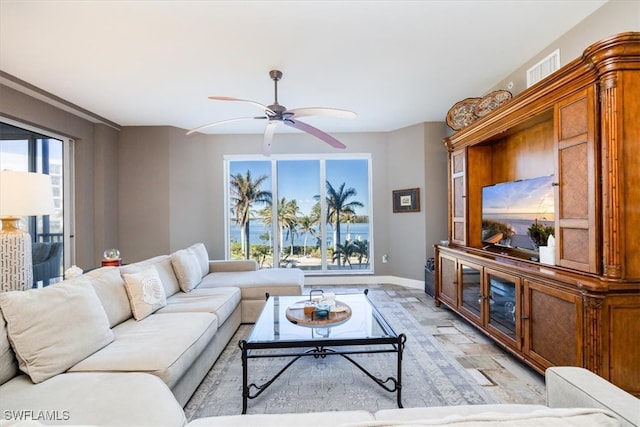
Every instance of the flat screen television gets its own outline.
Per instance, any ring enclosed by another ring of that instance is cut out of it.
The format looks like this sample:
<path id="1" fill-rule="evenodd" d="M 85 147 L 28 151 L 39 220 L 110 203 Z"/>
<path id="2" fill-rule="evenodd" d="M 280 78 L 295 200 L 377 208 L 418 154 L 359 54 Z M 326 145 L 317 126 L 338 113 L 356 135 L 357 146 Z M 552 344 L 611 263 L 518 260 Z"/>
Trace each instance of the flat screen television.
<path id="1" fill-rule="evenodd" d="M 535 178 L 506 182 L 483 187 L 482 192 L 482 242 L 487 245 L 493 245 L 532 250 L 537 250 L 539 245 L 529 233 L 529 229 L 534 223 L 543 227 L 554 227 L 554 204 L 553 175 L 548 175 Z"/>

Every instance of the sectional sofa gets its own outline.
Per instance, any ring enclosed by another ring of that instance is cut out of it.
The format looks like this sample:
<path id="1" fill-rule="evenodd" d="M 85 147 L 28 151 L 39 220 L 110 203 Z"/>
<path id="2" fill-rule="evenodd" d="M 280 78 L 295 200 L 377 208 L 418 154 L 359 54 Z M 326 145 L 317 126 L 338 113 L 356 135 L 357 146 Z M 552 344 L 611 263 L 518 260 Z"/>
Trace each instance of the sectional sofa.
<path id="1" fill-rule="evenodd" d="M 46 418 L 75 424 L 158 425 L 180 426 L 186 423 L 182 409 L 242 322 L 253 323 L 264 301 L 266 291 L 272 295 L 300 295 L 304 284 L 304 272 L 294 268 L 259 270 L 255 261 L 210 261 L 203 243 L 178 251 L 120 267 L 103 267 L 45 288 L 0 294 L 0 419 Z"/>
<path id="2" fill-rule="evenodd" d="M 345 427 L 439 426 L 460 427 L 556 427 L 560 426 L 581 427 L 607 427 L 612 426 L 635 427 L 640 426 L 640 400 L 586 369 L 577 367 L 552 367 L 545 372 L 547 405 L 519 404 L 458 405 L 442 407 L 424 407 L 380 410 L 374 413 L 360 410 L 318 413 L 284 414 L 260 414 L 210 417 L 192 420 L 187 427 L 234 427 L 249 426 L 272 427 L 294 427 L 312 425 L 321 425 Z"/>
<path id="3" fill-rule="evenodd" d="M 344 411 L 327 413 L 246 415 L 201 418 L 188 423 L 182 408 L 186 403 L 241 323 L 254 323 L 267 292 L 273 295 L 301 294 L 305 277 L 299 269 L 258 270 L 253 261 L 210 261 L 203 245 L 197 244 L 188 248 L 125 266 L 101 268 L 43 289 L 0 293 L 0 425 L 40 425 L 185 426 L 192 427 L 329 425 L 351 427 L 417 425 L 487 426 L 496 424 L 526 426 L 564 425 L 635 426 L 640 425 L 640 400 L 584 369 L 568 367 L 551 368 L 546 373 L 547 405 L 477 405 L 383 410 L 373 413 L 362 411 Z"/>

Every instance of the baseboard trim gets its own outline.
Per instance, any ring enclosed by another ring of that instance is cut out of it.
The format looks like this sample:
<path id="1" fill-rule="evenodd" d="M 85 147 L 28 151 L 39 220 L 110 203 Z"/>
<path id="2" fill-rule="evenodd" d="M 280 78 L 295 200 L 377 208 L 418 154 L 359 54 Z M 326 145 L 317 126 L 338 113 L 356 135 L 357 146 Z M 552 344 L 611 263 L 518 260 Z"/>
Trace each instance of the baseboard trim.
<path id="1" fill-rule="evenodd" d="M 394 276 L 356 276 L 352 275 L 344 276 L 338 276 L 328 275 L 326 276 L 309 276 L 305 277 L 305 285 L 351 285 L 384 284 L 390 284 L 402 286 L 409 288 L 424 290 L 425 289 L 425 285 L 424 281 L 410 279 Z"/>

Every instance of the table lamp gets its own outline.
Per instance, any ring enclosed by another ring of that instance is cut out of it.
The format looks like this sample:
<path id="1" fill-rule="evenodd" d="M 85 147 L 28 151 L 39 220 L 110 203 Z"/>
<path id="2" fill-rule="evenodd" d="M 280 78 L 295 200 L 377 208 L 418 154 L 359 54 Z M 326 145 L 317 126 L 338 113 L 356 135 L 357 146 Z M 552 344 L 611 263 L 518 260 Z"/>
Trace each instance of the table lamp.
<path id="1" fill-rule="evenodd" d="M 50 175 L 2 170 L 0 174 L 0 218 L 2 225 L 0 232 L 0 291 L 23 290 L 31 288 L 33 284 L 32 257 L 32 246 L 31 237 L 28 232 L 19 229 L 19 219 L 24 216 L 47 215 L 54 213 L 53 193 Z"/>

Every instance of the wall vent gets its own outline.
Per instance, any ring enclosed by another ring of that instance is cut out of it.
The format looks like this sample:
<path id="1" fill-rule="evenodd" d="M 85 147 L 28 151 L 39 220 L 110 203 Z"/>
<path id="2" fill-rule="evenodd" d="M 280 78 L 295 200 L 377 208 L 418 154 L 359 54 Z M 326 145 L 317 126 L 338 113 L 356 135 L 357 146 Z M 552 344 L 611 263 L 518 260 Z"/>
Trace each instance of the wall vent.
<path id="1" fill-rule="evenodd" d="M 546 57 L 527 70 L 527 87 L 529 87 L 551 74 L 555 71 L 560 68 L 560 51 L 561 50 L 557 49 Z"/>

